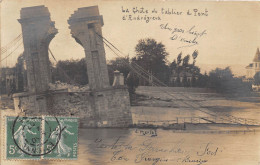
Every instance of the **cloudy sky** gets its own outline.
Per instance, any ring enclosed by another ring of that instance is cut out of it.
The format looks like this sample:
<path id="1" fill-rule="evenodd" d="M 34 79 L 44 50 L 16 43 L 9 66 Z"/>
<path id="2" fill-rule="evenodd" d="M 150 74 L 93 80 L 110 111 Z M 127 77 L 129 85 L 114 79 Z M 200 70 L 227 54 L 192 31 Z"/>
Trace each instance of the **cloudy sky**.
<path id="1" fill-rule="evenodd" d="M 135 55 L 134 49 L 139 39 L 151 37 L 164 44 L 169 54 L 168 60 L 171 61 L 181 52 L 184 54 L 190 54 L 196 49 L 200 52 L 197 60 L 198 64 L 211 64 L 212 66 L 223 65 L 239 65 L 244 66 L 251 62 L 257 49 L 260 45 L 260 2 L 177 2 L 163 1 L 159 2 L 151 1 L 101 1 L 71 0 L 3 0 L 1 7 L 2 47 L 11 41 L 21 33 L 21 26 L 17 20 L 20 16 L 20 10 L 24 7 L 44 5 L 48 8 L 51 14 L 51 19 L 56 22 L 55 26 L 59 32 L 51 42 L 50 48 L 58 60 L 73 59 L 78 59 L 84 57 L 84 50 L 71 36 L 67 21 L 71 14 L 80 7 L 84 7 L 98 5 L 100 13 L 104 18 L 103 35 L 123 52 L 131 57 Z M 21 47 L 9 58 L 3 61 L 2 65 L 14 65 L 18 54 L 22 52 L 23 48 Z M 106 55 L 108 60 L 117 57 L 106 47 Z M 152 16 L 156 20 L 150 20 L 148 23 L 144 20 L 134 20 L 140 18 L 146 18 Z M 142 8 L 145 13 L 140 13 Z M 174 14 L 167 13 L 168 10 Z M 122 12 L 127 10 L 128 8 L 129 12 Z M 130 16 L 132 20 L 128 20 Z M 8 54 L 4 54 L 3 57 Z"/>

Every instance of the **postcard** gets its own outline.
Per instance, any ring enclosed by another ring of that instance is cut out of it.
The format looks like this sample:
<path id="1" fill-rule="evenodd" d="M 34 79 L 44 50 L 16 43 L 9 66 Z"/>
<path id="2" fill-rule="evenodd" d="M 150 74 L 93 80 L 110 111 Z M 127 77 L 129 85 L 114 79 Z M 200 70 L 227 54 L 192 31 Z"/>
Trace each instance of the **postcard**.
<path id="1" fill-rule="evenodd" d="M 1 0 L 0 5 L 0 51 L 0 165 L 7 165 L 131 165 L 135 164 L 146 165 L 260 165 L 260 22 L 260 3 L 251 1 L 246 2 L 210 1 L 146 1 L 96 0 L 92 1 L 80 0 Z"/>

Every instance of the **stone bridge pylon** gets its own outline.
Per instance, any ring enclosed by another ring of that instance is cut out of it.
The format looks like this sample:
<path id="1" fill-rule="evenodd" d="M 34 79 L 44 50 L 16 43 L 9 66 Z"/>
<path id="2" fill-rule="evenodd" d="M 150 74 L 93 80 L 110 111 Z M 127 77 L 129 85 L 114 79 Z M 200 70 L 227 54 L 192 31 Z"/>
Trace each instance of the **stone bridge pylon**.
<path id="1" fill-rule="evenodd" d="M 48 51 L 49 45 L 51 41 L 58 32 L 54 25 L 55 24 L 50 18 L 50 14 L 48 8 L 43 6 L 37 6 L 33 7 L 27 7 L 21 9 L 20 14 L 21 18 L 18 20 L 22 27 L 23 40 L 24 48 L 24 54 L 26 65 L 27 71 L 27 75 L 28 91 L 25 93 L 14 95 L 15 96 L 26 98 L 25 99 L 28 104 L 27 109 L 30 109 L 32 114 L 35 113 L 35 114 L 39 113 L 43 114 L 46 113 L 48 108 L 47 103 L 47 97 L 45 94 L 49 87 L 49 83 L 51 83 L 51 76 L 49 56 Z M 21 107 L 21 100 L 14 103 Z"/>
<path id="2" fill-rule="evenodd" d="M 102 29 L 101 29 L 104 24 L 102 15 L 99 15 L 99 11 L 97 6 L 88 7 L 80 8 L 72 14 L 68 21 L 72 36 L 84 49 L 85 53 L 89 83 L 89 87 L 93 90 L 97 90 L 109 87 L 109 81 L 104 46 L 102 39 L 99 38 L 98 35 L 102 35 Z"/>
<path id="3" fill-rule="evenodd" d="M 49 45 L 51 41 L 58 32 L 54 25 L 55 24 L 50 18 L 50 14 L 47 7 L 41 6 L 37 6 L 35 7 L 29 7 L 21 9 L 21 17 L 18 21 L 21 23 L 23 36 L 24 52 L 27 70 L 28 86 L 29 92 L 34 93 L 39 93 L 48 90 L 48 85 L 51 81 L 50 64 L 48 52 Z"/>

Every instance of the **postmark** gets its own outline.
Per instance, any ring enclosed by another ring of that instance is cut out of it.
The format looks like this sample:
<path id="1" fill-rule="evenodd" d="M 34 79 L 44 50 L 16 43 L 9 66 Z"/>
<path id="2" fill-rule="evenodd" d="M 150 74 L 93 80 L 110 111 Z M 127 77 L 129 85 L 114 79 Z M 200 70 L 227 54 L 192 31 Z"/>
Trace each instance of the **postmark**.
<path id="1" fill-rule="evenodd" d="M 15 159 L 37 160 L 44 159 L 77 159 L 78 139 L 78 118 L 45 116 L 37 117 L 23 117 L 7 116 L 6 119 L 6 160 Z M 73 137 L 69 137 L 69 135 Z"/>
<path id="2" fill-rule="evenodd" d="M 41 144 L 41 119 L 33 117 L 34 118 L 27 118 L 16 116 L 18 117 L 11 116 L 7 116 L 6 119 L 6 159 L 40 159 L 40 155 L 36 157 L 36 155 L 41 153 L 40 142 Z"/>

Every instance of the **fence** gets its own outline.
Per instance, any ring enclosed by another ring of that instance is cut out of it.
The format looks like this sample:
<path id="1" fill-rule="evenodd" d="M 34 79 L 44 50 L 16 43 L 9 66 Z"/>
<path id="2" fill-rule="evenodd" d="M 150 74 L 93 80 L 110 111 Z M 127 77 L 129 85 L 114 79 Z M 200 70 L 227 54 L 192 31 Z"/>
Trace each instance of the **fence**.
<path id="1" fill-rule="evenodd" d="M 232 124 L 249 125 L 259 125 L 259 124 L 256 120 L 252 119 L 240 118 L 232 118 L 214 117 L 176 117 L 175 119 L 171 120 L 138 120 L 138 124 L 157 125 L 168 125 L 175 124 L 190 123 L 194 124 L 207 123 L 228 124 Z"/>

